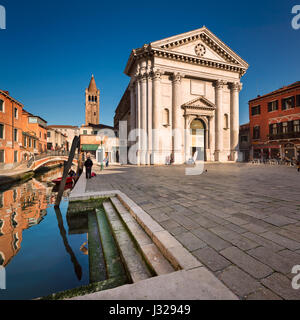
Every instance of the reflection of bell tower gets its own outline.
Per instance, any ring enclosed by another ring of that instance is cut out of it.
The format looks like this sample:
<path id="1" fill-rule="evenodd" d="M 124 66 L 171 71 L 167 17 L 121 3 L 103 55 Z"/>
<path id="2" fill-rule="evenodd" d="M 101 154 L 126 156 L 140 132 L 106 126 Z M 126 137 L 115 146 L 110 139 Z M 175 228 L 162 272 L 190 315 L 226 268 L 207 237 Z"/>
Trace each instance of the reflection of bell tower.
<path id="1" fill-rule="evenodd" d="M 89 85 L 85 92 L 86 96 L 86 105 L 85 110 L 86 108 L 85 123 L 86 125 L 93 124 L 99 124 L 100 122 L 99 112 L 100 100 L 100 90 L 97 89 L 95 80 L 93 74 Z"/>

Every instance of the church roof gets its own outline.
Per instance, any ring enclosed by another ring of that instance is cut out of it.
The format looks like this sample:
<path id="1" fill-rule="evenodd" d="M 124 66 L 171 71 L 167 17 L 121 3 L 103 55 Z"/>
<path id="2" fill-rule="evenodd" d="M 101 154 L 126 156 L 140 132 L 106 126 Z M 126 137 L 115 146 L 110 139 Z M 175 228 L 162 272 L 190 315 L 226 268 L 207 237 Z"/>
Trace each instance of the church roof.
<path id="1" fill-rule="evenodd" d="M 92 92 L 96 92 L 97 90 L 97 88 L 95 80 L 93 74 L 92 77 L 90 81 L 89 88 L 88 86 L 88 91 Z"/>

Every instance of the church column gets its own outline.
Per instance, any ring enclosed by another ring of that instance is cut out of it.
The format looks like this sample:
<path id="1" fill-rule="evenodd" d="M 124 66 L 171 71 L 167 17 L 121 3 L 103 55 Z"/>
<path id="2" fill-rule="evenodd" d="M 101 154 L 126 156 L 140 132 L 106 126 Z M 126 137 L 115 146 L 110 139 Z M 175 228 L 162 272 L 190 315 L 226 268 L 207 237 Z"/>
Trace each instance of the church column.
<path id="1" fill-rule="evenodd" d="M 173 75 L 172 84 L 172 119 L 173 141 L 173 146 L 174 164 L 181 164 L 182 162 L 182 125 L 181 127 L 182 122 L 181 115 L 182 115 L 181 110 L 181 82 L 182 76 L 178 73 Z"/>
<path id="2" fill-rule="evenodd" d="M 135 84 L 133 81 L 130 85 L 130 129 L 131 131 L 135 129 L 136 127 L 136 107 L 135 90 Z"/>
<path id="3" fill-rule="evenodd" d="M 160 162 L 159 141 L 159 131 L 161 119 L 160 117 L 161 89 L 161 73 L 159 70 L 155 70 L 153 76 L 153 87 L 152 85 L 153 93 L 153 101 L 152 108 L 153 106 L 152 115 L 152 128 L 153 126 L 152 139 L 153 142 L 152 147 L 152 164 L 159 164 Z"/>
<path id="4" fill-rule="evenodd" d="M 145 164 L 146 164 L 147 141 L 147 77 L 146 66 L 146 62 L 142 62 L 142 66 L 141 91 L 141 141 L 141 155 L 140 159 L 141 159 L 140 163 L 144 165 Z"/>
<path id="5" fill-rule="evenodd" d="M 188 162 L 188 161 L 191 157 L 190 146 L 190 135 L 189 120 L 189 116 L 187 115 L 183 116 L 185 117 L 185 161 Z"/>
<path id="6" fill-rule="evenodd" d="M 226 160 L 222 157 L 223 155 L 223 119 L 224 115 L 223 114 L 222 97 L 223 87 L 225 83 L 221 80 L 217 80 L 215 83 L 215 89 L 216 111 L 215 132 L 215 161 L 219 161 Z"/>
<path id="7" fill-rule="evenodd" d="M 209 141 L 210 157 L 210 161 L 214 161 L 215 143 L 215 118 L 214 116 L 210 116 L 209 119 Z"/>
<path id="8" fill-rule="evenodd" d="M 231 160 L 233 161 L 237 161 L 238 159 L 239 143 L 239 92 L 241 89 L 241 84 L 238 82 L 236 82 L 231 84 L 231 100 L 230 121 L 230 138 Z"/>
<path id="9" fill-rule="evenodd" d="M 148 139 L 147 158 L 147 164 L 151 165 L 152 149 L 152 100 L 153 96 L 152 92 L 153 80 L 153 75 L 151 70 L 148 74 L 147 91 L 147 100 L 148 98 L 147 105 L 147 123 L 148 131 L 147 129 Z"/>
<path id="10" fill-rule="evenodd" d="M 136 117 L 136 126 L 135 124 L 137 131 L 136 130 L 137 142 L 137 163 L 135 164 L 139 165 L 140 163 L 140 156 L 141 142 L 140 135 L 139 130 L 140 132 L 140 128 L 141 120 L 140 122 L 141 108 L 140 89 L 141 85 L 140 80 L 140 75 L 138 74 L 136 78 L 136 83 L 135 87 L 136 91 L 136 104 L 135 102 L 136 109 L 136 113 L 135 111 Z"/>

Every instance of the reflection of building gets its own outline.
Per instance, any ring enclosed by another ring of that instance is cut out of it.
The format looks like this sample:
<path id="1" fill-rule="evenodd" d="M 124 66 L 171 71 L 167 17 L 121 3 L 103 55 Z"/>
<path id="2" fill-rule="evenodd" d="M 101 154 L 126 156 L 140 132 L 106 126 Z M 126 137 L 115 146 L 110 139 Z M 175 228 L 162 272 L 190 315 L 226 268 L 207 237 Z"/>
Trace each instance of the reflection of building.
<path id="1" fill-rule="evenodd" d="M 34 179 L 24 185 L 12 189 L 0 194 L 0 261 L 4 267 L 10 262 L 13 257 L 17 254 L 21 247 L 22 235 L 23 230 L 27 229 L 39 223 L 46 213 L 47 205 L 47 198 L 44 186 Z"/>
<path id="2" fill-rule="evenodd" d="M 48 126 L 48 129 L 52 129 L 57 131 L 60 132 L 66 136 L 67 144 L 67 150 L 70 151 L 74 137 L 77 136 L 79 136 L 79 129 L 77 126 L 65 125 L 52 125 Z"/>
<path id="3" fill-rule="evenodd" d="M 60 131 L 56 129 L 51 127 L 47 127 L 47 149 L 50 150 L 67 150 L 67 136 L 63 133 Z"/>
<path id="4" fill-rule="evenodd" d="M 119 120 L 130 120 L 130 129 L 141 129 L 148 135 L 141 135 L 138 140 L 137 153 L 137 162 L 141 164 L 164 164 L 167 158 L 173 158 L 175 164 L 180 164 L 190 159 L 194 153 L 203 154 L 206 160 L 217 161 L 238 160 L 239 128 L 239 93 L 241 86 L 240 80 L 248 68 L 248 64 L 205 27 L 203 28 L 154 42 L 132 51 L 125 70 L 125 74 L 132 78 L 116 111 L 115 122 Z"/>
<path id="5" fill-rule="evenodd" d="M 32 153 L 37 154 L 46 150 L 46 126 L 47 122 L 38 116 L 35 116 L 24 110 L 23 105 L 9 95 L 9 92 L 0 90 L 0 168 L 9 169 L 16 167 L 22 160 L 26 160 Z"/>
<path id="6" fill-rule="evenodd" d="M 300 81 L 277 90 L 249 101 L 250 121 L 251 143 L 252 141 L 251 158 L 270 158 L 287 157 L 291 159 L 297 156 L 297 150 L 300 151 Z"/>
<path id="7" fill-rule="evenodd" d="M 239 140 L 240 138 L 239 145 L 240 151 L 242 154 L 242 161 L 244 161 L 246 162 L 250 160 L 250 149 L 251 145 L 250 138 L 250 125 L 248 122 L 247 124 L 241 125 L 240 127 L 240 131 Z"/>

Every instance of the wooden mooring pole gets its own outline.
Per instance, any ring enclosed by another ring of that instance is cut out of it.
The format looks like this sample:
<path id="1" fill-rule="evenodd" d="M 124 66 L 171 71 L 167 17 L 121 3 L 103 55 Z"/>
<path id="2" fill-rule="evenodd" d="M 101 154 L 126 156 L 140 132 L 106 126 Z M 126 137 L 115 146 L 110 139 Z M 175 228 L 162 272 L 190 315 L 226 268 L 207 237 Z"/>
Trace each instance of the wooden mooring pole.
<path id="1" fill-rule="evenodd" d="M 64 167 L 62 181 L 60 182 L 59 189 L 55 205 L 55 207 L 59 207 L 66 184 L 66 180 L 68 176 L 68 174 L 71 168 L 75 154 L 77 147 L 79 150 L 80 138 L 77 136 L 75 136 L 73 140 L 71 150 L 69 156 L 68 161 L 64 163 Z"/>

